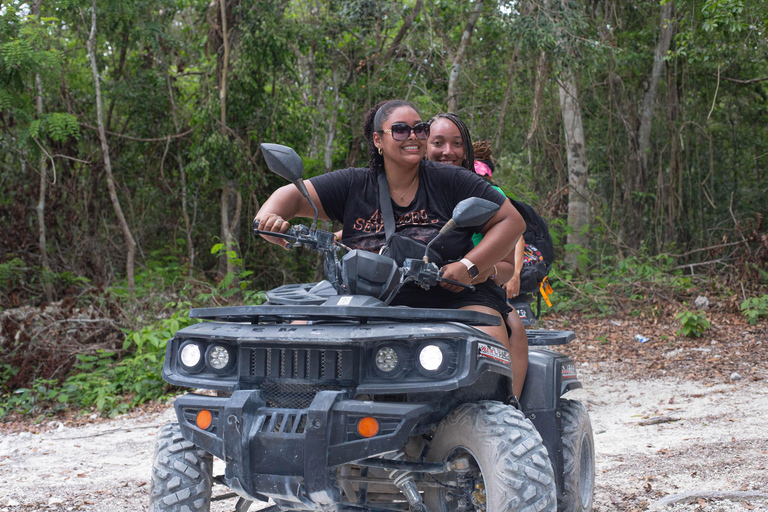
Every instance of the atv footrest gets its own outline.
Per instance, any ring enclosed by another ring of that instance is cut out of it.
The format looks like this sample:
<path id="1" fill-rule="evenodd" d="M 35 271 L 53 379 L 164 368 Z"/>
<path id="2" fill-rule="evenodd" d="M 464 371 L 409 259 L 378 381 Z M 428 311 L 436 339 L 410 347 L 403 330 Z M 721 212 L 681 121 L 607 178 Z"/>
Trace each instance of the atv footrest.
<path id="1" fill-rule="evenodd" d="M 543 346 L 564 345 L 575 339 L 575 335 L 573 331 L 541 330 L 536 330 L 532 329 L 526 331 L 529 346 Z"/>

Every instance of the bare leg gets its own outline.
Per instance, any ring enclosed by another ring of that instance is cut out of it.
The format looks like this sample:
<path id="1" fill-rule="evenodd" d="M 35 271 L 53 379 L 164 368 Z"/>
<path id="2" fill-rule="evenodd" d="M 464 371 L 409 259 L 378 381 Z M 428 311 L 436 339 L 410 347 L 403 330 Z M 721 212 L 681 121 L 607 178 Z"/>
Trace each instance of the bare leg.
<path id="1" fill-rule="evenodd" d="M 511 358 L 511 365 L 513 373 L 513 392 L 516 398 L 520 398 L 527 372 L 528 352 L 528 342 L 525 328 L 516 311 L 514 309 L 507 315 L 507 324 L 511 328 L 511 333 L 508 340 L 508 348 Z"/>
<path id="2" fill-rule="evenodd" d="M 527 371 L 528 353 L 528 344 L 525 329 L 516 311 L 514 310 L 507 315 L 507 322 L 511 329 L 511 334 L 508 338 L 505 325 L 497 326 L 478 326 L 479 329 L 494 337 L 509 351 L 511 359 L 511 368 L 513 375 L 513 384 L 512 388 L 514 396 L 519 398 L 522 391 Z M 499 312 L 489 307 L 471 305 L 473 306 L 466 306 L 460 309 L 472 310 L 501 317 Z"/>

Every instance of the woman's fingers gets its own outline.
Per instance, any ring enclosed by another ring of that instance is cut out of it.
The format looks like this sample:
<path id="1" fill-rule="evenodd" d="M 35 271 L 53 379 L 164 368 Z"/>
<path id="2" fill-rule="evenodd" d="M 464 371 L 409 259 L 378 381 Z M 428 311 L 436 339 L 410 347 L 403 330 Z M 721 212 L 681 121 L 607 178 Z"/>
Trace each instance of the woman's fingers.
<path id="1" fill-rule="evenodd" d="M 255 219 L 259 220 L 259 230 L 264 231 L 284 233 L 288 231 L 291 227 L 290 223 L 284 220 L 278 215 L 270 213 Z M 283 247 L 287 249 L 290 244 L 288 241 L 283 239 L 261 234 L 264 239 L 270 242 Z"/>
<path id="2" fill-rule="evenodd" d="M 460 282 L 466 285 L 470 285 L 472 283 L 472 279 L 465 265 L 460 262 L 454 262 L 442 267 L 441 272 L 442 277 L 448 279 Z M 441 280 L 440 286 L 449 291 L 457 293 L 467 289 L 463 287 L 442 281 Z"/>

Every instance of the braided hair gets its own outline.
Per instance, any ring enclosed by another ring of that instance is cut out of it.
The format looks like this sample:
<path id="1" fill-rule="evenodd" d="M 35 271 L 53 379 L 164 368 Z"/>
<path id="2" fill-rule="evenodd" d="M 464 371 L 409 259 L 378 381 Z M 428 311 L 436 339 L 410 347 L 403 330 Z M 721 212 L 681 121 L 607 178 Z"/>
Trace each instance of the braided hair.
<path id="1" fill-rule="evenodd" d="M 383 170 L 384 162 L 383 156 L 379 154 L 378 149 L 375 145 L 373 139 L 374 132 L 381 132 L 383 124 L 394 110 L 401 107 L 408 107 L 418 112 L 415 106 L 410 102 L 403 100 L 394 99 L 380 102 L 370 109 L 366 117 L 363 128 L 364 135 L 368 143 L 369 153 L 369 168 L 374 171 Z"/>
<path id="2" fill-rule="evenodd" d="M 491 159 L 493 150 L 491 142 L 486 140 L 481 140 L 473 143 L 473 148 L 476 159 L 482 162 L 490 168 L 491 172 L 495 172 L 495 166 Z"/>
<path id="3" fill-rule="evenodd" d="M 464 122 L 454 113 L 439 113 L 430 119 L 428 122 L 431 126 L 437 119 L 447 119 L 454 123 L 459 130 L 465 150 L 465 157 L 461 164 L 461 166 L 469 170 L 474 171 L 474 153 L 472 141 L 469 132 L 468 128 Z"/>

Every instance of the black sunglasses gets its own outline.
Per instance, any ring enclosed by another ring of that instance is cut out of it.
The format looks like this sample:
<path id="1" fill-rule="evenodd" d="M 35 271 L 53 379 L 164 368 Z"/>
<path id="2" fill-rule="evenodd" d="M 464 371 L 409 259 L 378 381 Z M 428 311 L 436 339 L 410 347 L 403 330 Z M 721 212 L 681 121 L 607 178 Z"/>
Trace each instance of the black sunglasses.
<path id="1" fill-rule="evenodd" d="M 412 127 L 405 123 L 398 122 L 391 125 L 391 129 L 383 130 L 381 131 L 385 133 L 391 133 L 392 137 L 395 141 L 405 141 L 410 135 L 412 130 L 414 134 L 418 139 L 425 140 L 429 137 L 430 131 L 430 126 L 428 123 L 424 122 L 419 123 Z"/>

